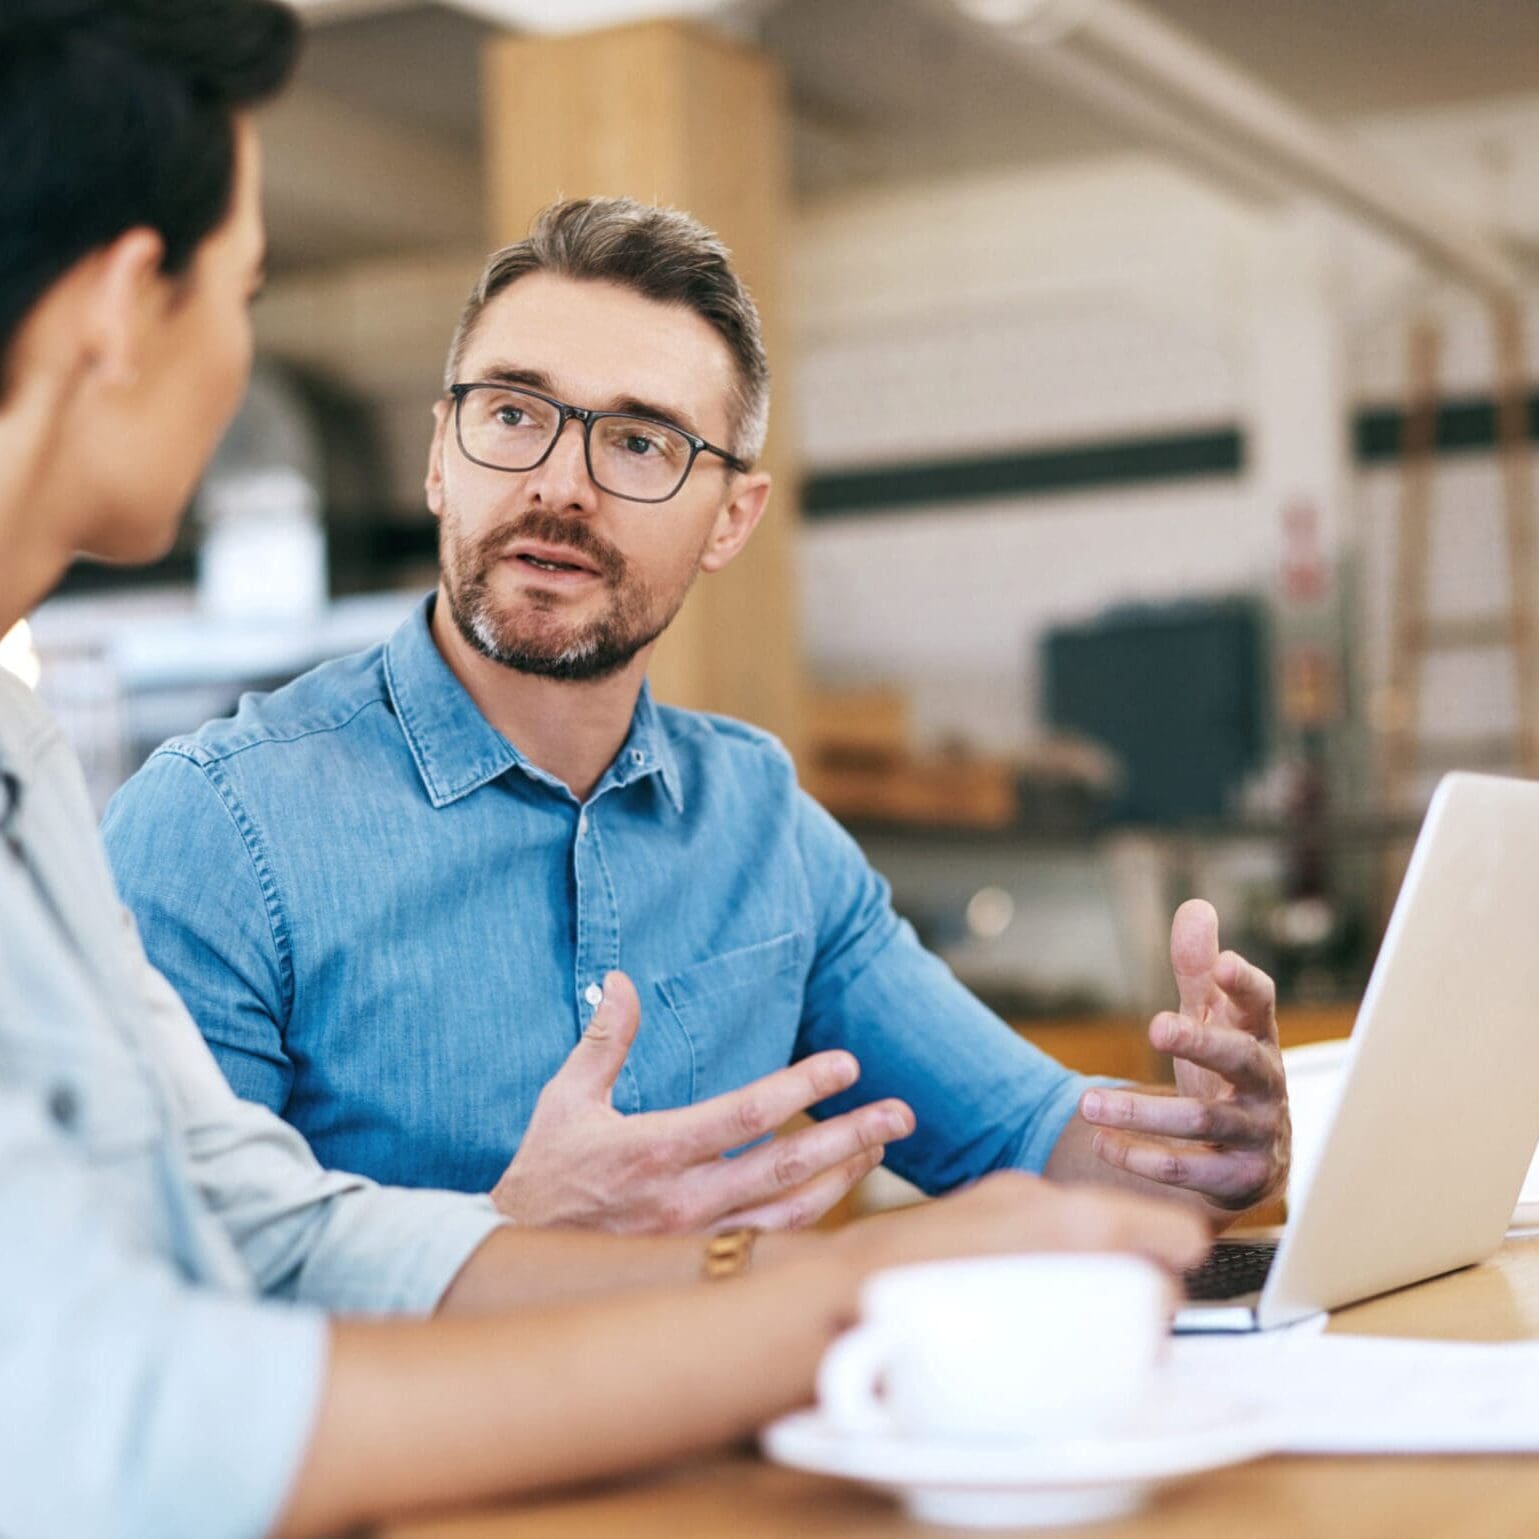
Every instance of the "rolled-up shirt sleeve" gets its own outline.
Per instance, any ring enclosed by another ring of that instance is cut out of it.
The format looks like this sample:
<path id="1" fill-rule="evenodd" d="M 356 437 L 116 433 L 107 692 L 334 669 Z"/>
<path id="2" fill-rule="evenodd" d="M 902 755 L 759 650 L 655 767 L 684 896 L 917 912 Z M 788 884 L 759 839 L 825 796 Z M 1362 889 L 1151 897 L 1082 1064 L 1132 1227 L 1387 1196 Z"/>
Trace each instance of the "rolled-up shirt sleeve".
<path id="1" fill-rule="evenodd" d="M 289 937 L 277 904 L 273 878 L 249 844 L 250 826 L 230 800 L 227 785 L 186 754 L 165 746 L 111 799 L 101 829 L 119 894 L 133 913 L 146 951 L 171 983 L 206 1038 L 227 1079 L 240 1096 L 283 1113 L 295 1071 L 283 1037 L 294 985 Z"/>
<path id="2" fill-rule="evenodd" d="M 1088 1086 L 1111 1082 L 1075 1074 L 1026 1041 L 966 989 L 943 961 L 921 945 L 912 928 L 892 908 L 889 888 L 847 833 L 809 797 L 798 795 L 798 843 L 817 937 L 797 1046 L 798 1057 L 835 1046 L 850 1050 L 861 1063 L 861 1077 L 854 1089 L 819 1106 L 817 1115 L 829 1116 L 887 1095 L 903 1098 L 917 1114 L 915 1134 L 888 1147 L 885 1164 L 929 1193 L 940 1193 L 1001 1167 L 1041 1172 Z"/>
<path id="3" fill-rule="evenodd" d="M 103 1207 L 88 1166 L 56 1129 L 33 1094 L 0 1084 L 0 1474 L 0 1532 L 7 1539 L 56 1539 L 63 1535 L 175 1539 L 252 1539 L 271 1530 L 298 1472 L 318 1406 L 327 1363 L 327 1322 L 319 1311 L 221 1294 L 189 1284 L 169 1259 L 121 1232 L 120 1221 Z"/>

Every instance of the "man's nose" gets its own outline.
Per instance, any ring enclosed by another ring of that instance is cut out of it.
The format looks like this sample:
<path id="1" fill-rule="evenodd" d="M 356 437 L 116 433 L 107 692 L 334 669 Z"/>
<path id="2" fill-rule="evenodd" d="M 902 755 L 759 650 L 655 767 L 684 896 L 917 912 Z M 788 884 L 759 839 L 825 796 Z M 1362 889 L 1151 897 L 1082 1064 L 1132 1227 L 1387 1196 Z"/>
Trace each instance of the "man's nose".
<path id="1" fill-rule="evenodd" d="M 584 439 L 584 424 L 574 417 L 566 420 L 559 430 L 554 444 L 544 461 L 527 475 L 526 493 L 530 500 L 551 508 L 592 510 L 598 493 L 588 473 Z"/>

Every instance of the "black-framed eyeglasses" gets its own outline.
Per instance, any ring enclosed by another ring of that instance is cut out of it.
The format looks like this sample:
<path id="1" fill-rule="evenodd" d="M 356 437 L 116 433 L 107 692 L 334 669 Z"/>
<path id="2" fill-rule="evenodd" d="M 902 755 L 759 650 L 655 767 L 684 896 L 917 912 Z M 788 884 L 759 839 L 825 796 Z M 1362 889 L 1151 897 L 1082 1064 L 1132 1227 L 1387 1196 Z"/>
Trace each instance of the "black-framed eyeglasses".
<path id="1" fill-rule="evenodd" d="M 750 468 L 743 460 L 673 423 L 640 415 L 580 408 L 528 389 L 490 382 L 469 382 L 452 384 L 448 393 L 454 399 L 457 441 L 466 458 L 487 468 L 511 472 L 534 470 L 548 458 L 570 419 L 582 423 L 587 471 L 595 486 L 615 497 L 645 503 L 659 503 L 671 499 L 682 488 L 700 453 L 710 453 L 742 473 Z"/>

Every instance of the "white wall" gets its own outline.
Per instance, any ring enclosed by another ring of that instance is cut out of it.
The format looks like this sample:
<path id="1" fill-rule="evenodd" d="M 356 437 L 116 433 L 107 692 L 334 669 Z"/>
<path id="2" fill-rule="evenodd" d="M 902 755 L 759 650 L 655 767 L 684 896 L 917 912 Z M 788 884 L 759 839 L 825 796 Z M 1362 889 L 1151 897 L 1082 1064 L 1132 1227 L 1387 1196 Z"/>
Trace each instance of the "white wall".
<path id="1" fill-rule="evenodd" d="M 1217 480 L 1116 493 L 1034 499 L 1027 506 L 995 503 L 830 522 L 809 528 L 800 549 L 805 644 L 814 668 L 842 681 L 897 679 L 914 689 L 917 730 L 927 739 L 958 737 L 992 749 L 1007 750 L 1033 735 L 1037 691 L 1033 643 L 1051 625 L 1088 619 L 1109 604 L 1181 599 L 1195 592 L 1236 592 L 1250 587 L 1268 570 L 1270 525 L 1239 485 Z"/>

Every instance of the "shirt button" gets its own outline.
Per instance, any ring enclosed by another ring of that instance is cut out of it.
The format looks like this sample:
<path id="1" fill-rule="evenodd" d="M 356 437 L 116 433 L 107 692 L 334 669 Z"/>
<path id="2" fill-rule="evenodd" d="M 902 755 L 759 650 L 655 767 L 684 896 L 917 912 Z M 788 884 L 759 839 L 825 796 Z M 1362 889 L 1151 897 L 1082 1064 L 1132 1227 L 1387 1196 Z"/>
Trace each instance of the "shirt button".
<path id="1" fill-rule="evenodd" d="M 631 752 L 631 758 L 633 763 L 638 766 L 643 765 L 646 761 L 646 757 L 644 751 L 634 748 Z"/>
<path id="2" fill-rule="evenodd" d="M 577 825 L 577 831 L 578 837 L 584 836 L 588 829 L 588 815 L 584 812 L 580 814 Z"/>
<path id="3" fill-rule="evenodd" d="M 75 1091 L 67 1085 L 56 1085 L 49 1093 L 46 1104 L 48 1114 L 55 1123 L 62 1128 L 71 1129 L 79 1118 L 79 1098 Z"/>
<path id="4" fill-rule="evenodd" d="M 584 993 L 584 998 L 589 1005 L 595 1008 L 603 1001 L 603 991 L 601 985 L 595 982 L 588 985 Z"/>

